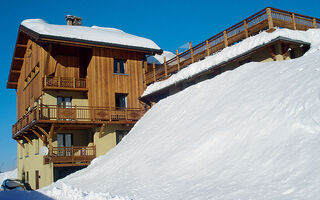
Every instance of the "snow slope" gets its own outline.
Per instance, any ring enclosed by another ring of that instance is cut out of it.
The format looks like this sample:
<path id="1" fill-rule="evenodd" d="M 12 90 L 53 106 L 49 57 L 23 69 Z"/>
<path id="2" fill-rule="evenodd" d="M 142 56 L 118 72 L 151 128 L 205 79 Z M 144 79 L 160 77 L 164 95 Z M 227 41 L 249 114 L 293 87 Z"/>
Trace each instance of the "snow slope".
<path id="1" fill-rule="evenodd" d="M 17 169 L 15 169 L 13 170 L 1 173 L 0 174 L 0 186 L 4 180 L 7 179 L 16 179 L 17 177 Z"/>
<path id="2" fill-rule="evenodd" d="M 318 199 L 320 195 L 320 126 L 320 37 L 313 39 L 311 49 L 302 57 L 294 60 L 266 63 L 248 63 L 232 71 L 228 71 L 214 78 L 194 85 L 157 103 L 134 127 L 128 136 L 123 139 L 120 144 L 106 154 L 94 160 L 90 166 L 63 179 L 39 191 L 49 196 L 59 199 L 93 199 L 89 197 L 96 194 L 95 199 L 139 199 L 156 200 L 171 199 L 178 200 L 182 199 L 195 200 L 201 199 L 246 200 L 250 199 L 269 200 L 287 200 L 298 199 L 311 200 Z M 319 29 L 307 32 L 298 32 L 302 35 L 314 32 L 315 36 L 319 34 Z"/>

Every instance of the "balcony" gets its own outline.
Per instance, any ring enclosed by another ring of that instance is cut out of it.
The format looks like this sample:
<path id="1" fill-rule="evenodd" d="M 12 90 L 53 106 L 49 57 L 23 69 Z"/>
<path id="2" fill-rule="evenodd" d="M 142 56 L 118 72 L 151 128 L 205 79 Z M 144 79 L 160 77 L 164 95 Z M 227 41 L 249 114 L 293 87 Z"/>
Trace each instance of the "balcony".
<path id="1" fill-rule="evenodd" d="M 51 123 L 74 124 L 126 124 L 133 124 L 143 116 L 144 110 L 140 108 L 125 108 L 103 107 L 74 106 L 68 108 L 64 108 L 56 105 L 38 105 L 32 109 L 17 121 L 17 123 L 13 125 L 12 129 L 13 131 L 13 137 L 15 137 L 35 124 L 42 123 Z"/>
<path id="2" fill-rule="evenodd" d="M 86 79 L 84 78 L 80 78 L 78 79 L 74 77 L 60 77 L 44 76 L 42 81 L 44 90 L 71 90 L 82 91 L 86 91 L 88 90 L 86 86 Z"/>
<path id="3" fill-rule="evenodd" d="M 45 161 L 43 162 L 48 165 L 51 161 L 55 167 L 78 166 L 85 166 L 89 165 L 92 160 L 96 157 L 96 147 L 94 146 L 72 146 L 70 147 L 52 147 L 52 155 L 49 155 L 45 157 Z"/>

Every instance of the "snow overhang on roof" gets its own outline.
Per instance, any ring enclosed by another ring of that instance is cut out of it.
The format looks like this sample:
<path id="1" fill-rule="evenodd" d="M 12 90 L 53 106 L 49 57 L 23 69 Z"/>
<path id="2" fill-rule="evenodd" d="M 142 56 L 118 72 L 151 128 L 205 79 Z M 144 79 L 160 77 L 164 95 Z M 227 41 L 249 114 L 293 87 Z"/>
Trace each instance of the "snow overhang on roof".
<path id="1" fill-rule="evenodd" d="M 231 58 L 217 64 L 211 66 L 204 71 L 201 71 L 197 73 L 193 74 L 193 76 L 186 79 L 182 79 L 177 81 L 172 84 L 168 84 L 163 87 L 159 87 L 158 89 L 154 89 L 154 90 L 146 94 L 144 94 L 138 99 L 144 102 L 146 102 L 152 98 L 152 97 L 163 94 L 169 91 L 170 88 L 175 86 L 183 82 L 200 76 L 204 73 L 210 70 L 218 68 L 234 61 L 239 59 L 240 58 L 247 56 L 262 49 L 275 44 L 276 43 L 282 42 L 286 43 L 302 45 L 306 45 L 310 46 L 312 44 L 311 43 L 286 37 L 280 36 L 279 36 L 267 42 L 259 45 L 249 50 Z M 164 82 L 168 80 L 169 79 L 165 80 L 164 81 Z"/>
<path id="2" fill-rule="evenodd" d="M 58 25 L 50 24 L 41 19 L 30 19 L 24 20 L 21 24 L 20 29 L 25 32 L 32 34 L 35 39 L 50 40 L 58 40 L 74 42 L 87 44 L 91 45 L 95 45 L 112 47 L 123 48 L 142 51 L 149 52 L 152 54 L 156 53 L 161 54 L 162 52 L 161 48 L 151 40 L 149 39 L 129 34 L 121 30 L 113 28 L 109 28 L 94 26 L 90 27 L 82 26 Z"/>

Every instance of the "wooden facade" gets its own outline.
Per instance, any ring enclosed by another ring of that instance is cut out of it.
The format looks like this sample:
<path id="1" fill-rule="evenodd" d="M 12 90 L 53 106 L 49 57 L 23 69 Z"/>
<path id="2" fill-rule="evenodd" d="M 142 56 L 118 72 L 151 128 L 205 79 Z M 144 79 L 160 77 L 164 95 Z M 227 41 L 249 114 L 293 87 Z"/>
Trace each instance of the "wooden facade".
<path id="1" fill-rule="evenodd" d="M 34 171 L 38 174 L 47 174 L 46 181 L 36 179 L 32 187 L 45 186 L 60 177 L 52 174 L 56 172 L 62 173 L 64 169 L 55 168 L 86 166 L 97 156 L 105 153 L 117 143 L 118 132 L 127 132 L 145 112 L 145 105 L 140 102 L 138 98 L 144 92 L 143 72 L 146 56 L 155 53 L 154 49 L 139 48 L 119 46 L 112 46 L 75 41 L 65 40 L 65 38 L 47 38 L 40 36 L 21 26 L 19 30 L 17 41 L 7 84 L 7 88 L 17 89 L 17 121 L 12 128 L 12 137 L 18 142 L 18 161 L 19 177 L 23 179 L 25 174 Z M 39 155 L 39 149 L 42 145 L 49 148 L 49 154 L 44 157 Z M 66 145 L 65 136 L 69 134 L 69 146 L 60 146 Z M 121 70 L 114 66 L 121 62 Z M 59 141 L 58 136 L 63 138 L 63 144 Z M 30 154 L 30 149 L 34 149 L 35 154 Z M 158 53 L 163 51 L 157 49 Z"/>

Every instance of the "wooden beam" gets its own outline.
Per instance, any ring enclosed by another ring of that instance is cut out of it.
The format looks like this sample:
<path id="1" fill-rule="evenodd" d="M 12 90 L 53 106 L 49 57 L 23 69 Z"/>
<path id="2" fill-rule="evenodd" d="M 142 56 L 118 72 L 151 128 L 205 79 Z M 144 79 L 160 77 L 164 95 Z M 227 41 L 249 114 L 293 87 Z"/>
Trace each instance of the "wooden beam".
<path id="1" fill-rule="evenodd" d="M 102 133 L 105 126 L 105 124 L 101 124 L 103 125 L 100 127 L 99 136 L 100 139 L 102 137 Z"/>
<path id="2" fill-rule="evenodd" d="M 22 141 L 16 140 L 19 145 L 23 148 L 25 148 L 23 143 L 21 142 Z"/>
<path id="3" fill-rule="evenodd" d="M 49 139 L 48 137 L 49 141 L 49 152 L 50 160 L 52 158 L 53 154 L 53 148 L 52 144 L 53 136 L 54 127 L 54 123 L 53 123 L 50 128 L 49 135 Z"/>
<path id="4" fill-rule="evenodd" d="M 194 63 L 194 53 L 192 45 L 192 42 L 189 42 L 189 47 L 191 55 L 192 63 Z"/>
<path id="5" fill-rule="evenodd" d="M 40 134 L 34 130 L 32 128 L 31 130 L 37 137 L 43 141 L 44 144 L 45 140 L 44 137 L 40 136 Z"/>
<path id="6" fill-rule="evenodd" d="M 276 54 L 274 52 L 274 46 L 270 46 L 272 47 L 268 47 L 268 50 L 274 61 L 278 60 L 276 58 Z"/>
<path id="7" fill-rule="evenodd" d="M 313 28 L 317 28 L 317 26 L 316 19 L 314 17 L 312 21 Z"/>
<path id="8" fill-rule="evenodd" d="M 23 61 L 24 59 L 25 58 L 18 57 L 14 57 L 14 60 Z"/>
<path id="9" fill-rule="evenodd" d="M 209 42 L 210 41 L 206 40 L 206 48 L 207 56 L 210 56 L 210 47 Z"/>
<path id="10" fill-rule="evenodd" d="M 49 134 L 41 127 L 36 125 L 34 126 L 39 129 L 47 138 L 49 138 Z"/>
<path id="11" fill-rule="evenodd" d="M 26 140 L 32 145 L 33 145 L 32 141 L 27 137 L 23 135 L 22 137 Z"/>
<path id="12" fill-rule="evenodd" d="M 16 44 L 16 47 L 25 48 L 27 48 L 27 45 L 21 44 Z"/>
<path id="13" fill-rule="evenodd" d="M 268 28 L 270 29 L 274 27 L 273 24 L 273 22 L 271 14 L 271 9 L 270 8 L 266 8 L 267 17 L 268 21 Z"/>

